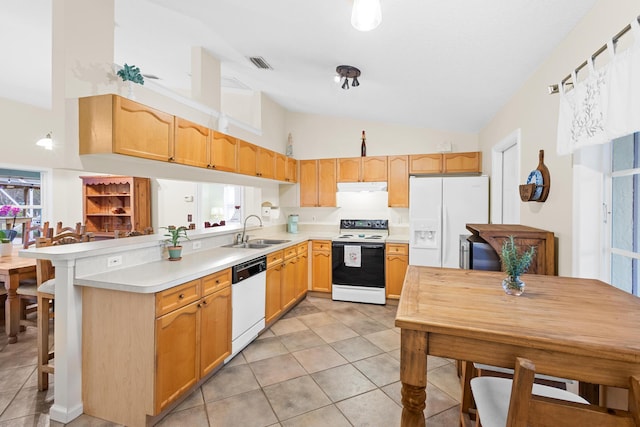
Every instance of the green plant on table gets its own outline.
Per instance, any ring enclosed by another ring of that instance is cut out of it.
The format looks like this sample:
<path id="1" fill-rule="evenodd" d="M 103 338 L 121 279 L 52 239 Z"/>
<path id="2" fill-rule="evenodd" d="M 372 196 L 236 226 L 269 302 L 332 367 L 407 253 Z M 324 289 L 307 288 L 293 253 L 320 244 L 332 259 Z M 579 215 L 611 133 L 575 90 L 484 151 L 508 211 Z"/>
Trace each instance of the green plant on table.
<path id="1" fill-rule="evenodd" d="M 182 239 L 190 240 L 187 234 L 187 227 L 183 226 L 178 227 L 171 226 L 167 227 L 161 227 L 167 230 L 167 233 L 164 234 L 165 237 L 169 237 L 165 241 L 171 245 L 169 246 L 175 247 L 180 246 Z"/>
<path id="2" fill-rule="evenodd" d="M 501 260 L 503 268 L 509 277 L 515 278 L 520 276 L 527 271 L 532 261 L 535 254 L 535 247 L 532 246 L 526 251 L 519 255 L 515 244 L 513 236 L 509 236 L 508 240 L 505 241 L 501 249 Z"/>

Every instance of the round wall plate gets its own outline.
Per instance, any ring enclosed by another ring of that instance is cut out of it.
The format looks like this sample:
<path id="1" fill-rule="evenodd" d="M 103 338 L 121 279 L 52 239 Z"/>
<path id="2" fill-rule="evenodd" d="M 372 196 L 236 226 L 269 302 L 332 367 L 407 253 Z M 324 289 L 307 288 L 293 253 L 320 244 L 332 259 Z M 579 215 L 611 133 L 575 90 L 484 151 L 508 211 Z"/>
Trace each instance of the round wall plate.
<path id="1" fill-rule="evenodd" d="M 535 184 L 536 188 L 531 199 L 534 201 L 539 200 L 542 194 L 543 187 L 543 178 L 541 172 L 538 170 L 533 170 L 529 175 L 527 180 L 527 184 Z"/>

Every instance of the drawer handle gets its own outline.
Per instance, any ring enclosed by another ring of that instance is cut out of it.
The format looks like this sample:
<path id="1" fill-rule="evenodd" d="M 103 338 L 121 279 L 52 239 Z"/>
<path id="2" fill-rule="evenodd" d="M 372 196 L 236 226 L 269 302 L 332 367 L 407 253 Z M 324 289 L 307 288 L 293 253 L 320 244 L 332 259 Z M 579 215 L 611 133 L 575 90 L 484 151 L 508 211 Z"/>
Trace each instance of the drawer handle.
<path id="1" fill-rule="evenodd" d="M 216 281 L 216 284 L 219 284 L 220 282 L 220 281 L 218 278 Z"/>
<path id="2" fill-rule="evenodd" d="M 185 295 L 184 294 L 180 294 L 179 297 L 179 299 L 184 299 L 185 297 Z"/>

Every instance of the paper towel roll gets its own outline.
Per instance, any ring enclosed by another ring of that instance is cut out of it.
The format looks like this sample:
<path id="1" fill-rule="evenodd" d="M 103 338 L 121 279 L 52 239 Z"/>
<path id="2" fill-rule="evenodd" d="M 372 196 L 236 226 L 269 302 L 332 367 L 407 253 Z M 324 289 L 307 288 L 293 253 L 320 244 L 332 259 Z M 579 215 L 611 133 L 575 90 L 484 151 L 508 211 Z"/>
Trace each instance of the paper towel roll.
<path id="1" fill-rule="evenodd" d="M 279 207 L 275 206 L 272 206 L 271 209 L 271 218 L 274 219 L 278 219 L 280 216 L 280 211 Z"/>

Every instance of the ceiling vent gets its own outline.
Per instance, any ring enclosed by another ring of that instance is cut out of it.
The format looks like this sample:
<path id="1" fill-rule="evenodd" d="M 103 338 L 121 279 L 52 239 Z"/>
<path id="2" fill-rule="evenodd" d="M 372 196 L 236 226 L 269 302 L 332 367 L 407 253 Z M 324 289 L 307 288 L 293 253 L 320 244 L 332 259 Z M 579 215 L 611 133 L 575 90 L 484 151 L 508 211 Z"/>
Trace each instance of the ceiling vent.
<path id="1" fill-rule="evenodd" d="M 248 58 L 257 68 L 262 69 L 269 70 L 273 70 L 273 68 L 267 63 L 263 57 L 258 56 L 256 57 L 250 57 Z"/>

